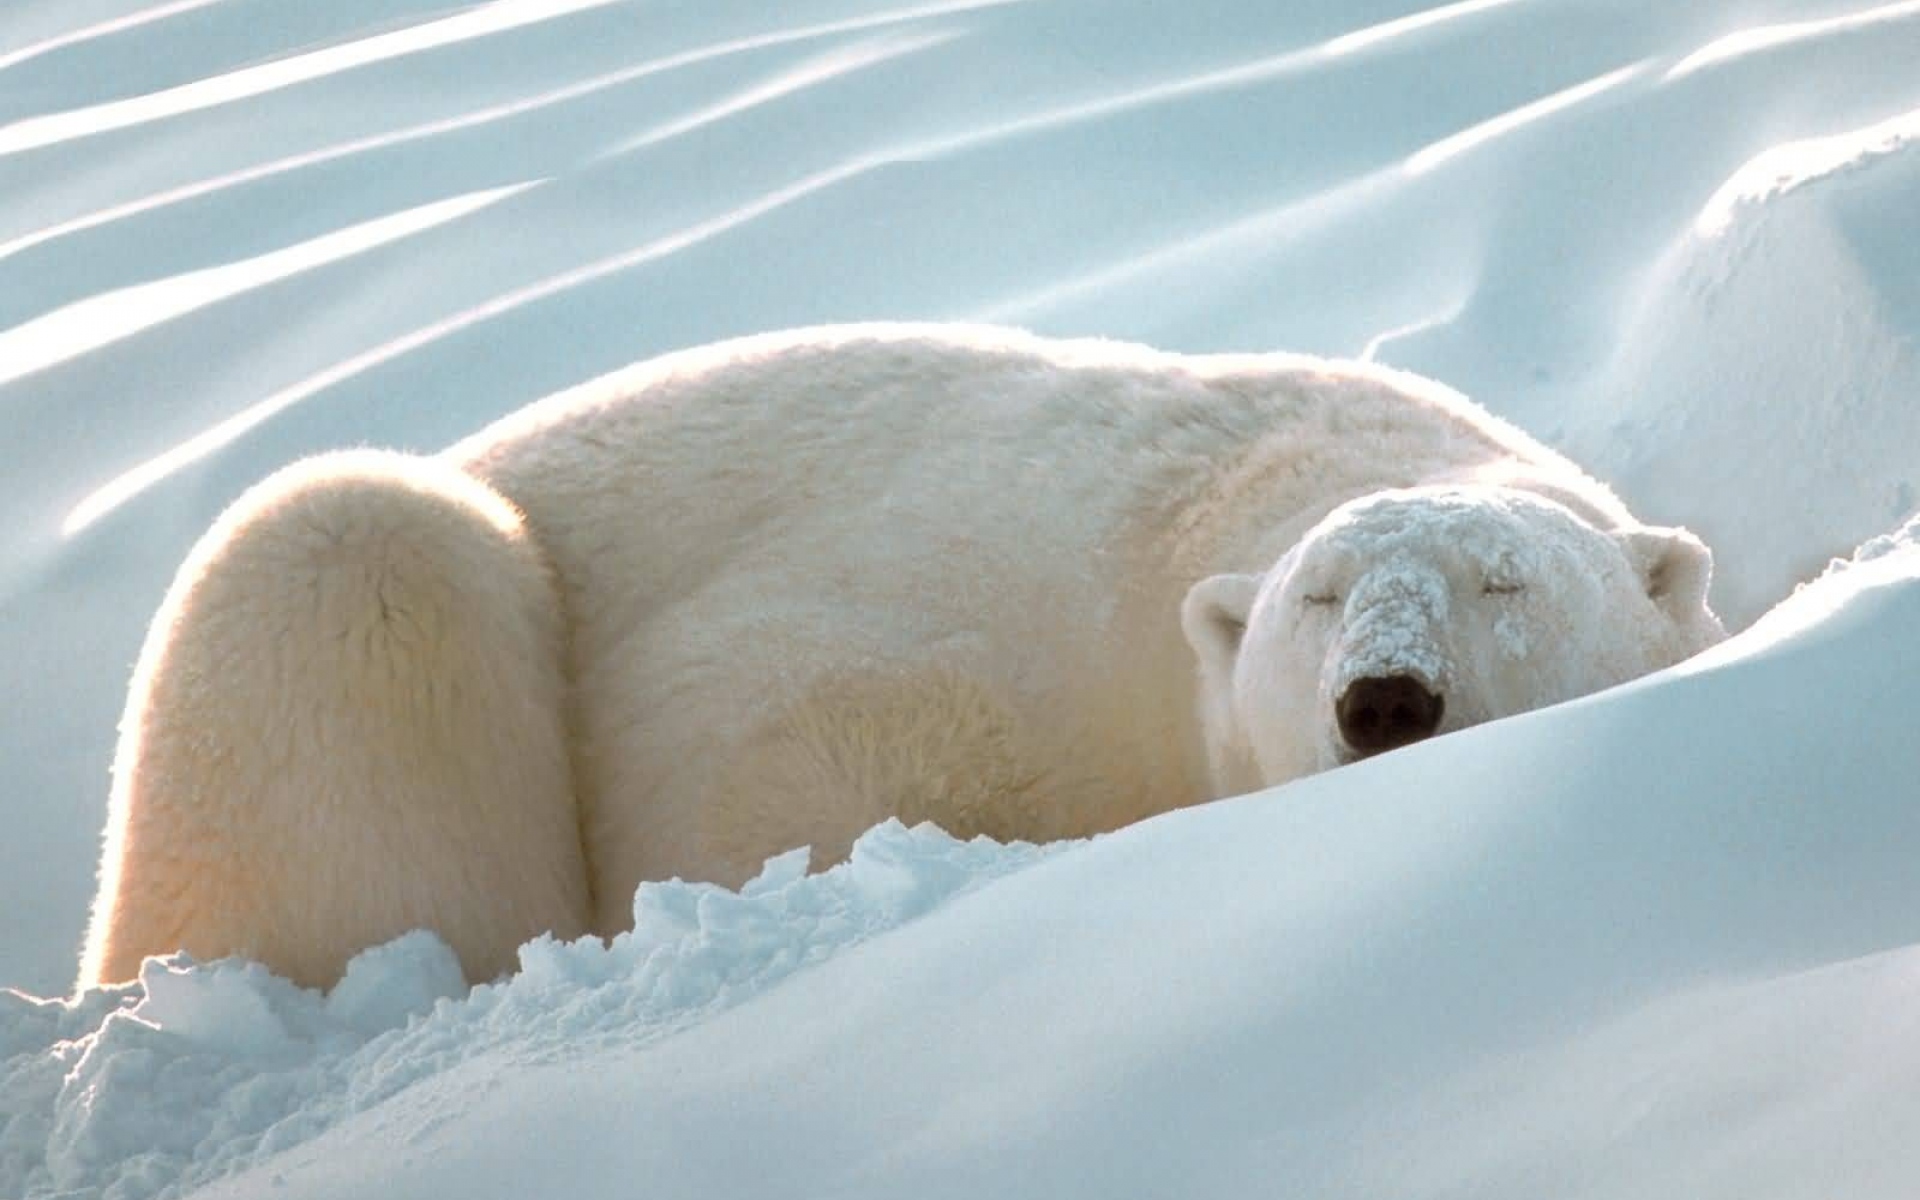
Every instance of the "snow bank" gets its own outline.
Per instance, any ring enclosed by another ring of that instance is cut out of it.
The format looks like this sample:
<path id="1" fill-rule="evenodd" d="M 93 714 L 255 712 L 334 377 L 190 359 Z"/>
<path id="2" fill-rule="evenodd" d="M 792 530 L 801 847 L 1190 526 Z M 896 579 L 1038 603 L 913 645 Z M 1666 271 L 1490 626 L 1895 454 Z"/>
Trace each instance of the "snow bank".
<path id="1" fill-rule="evenodd" d="M 1773 147 L 1749 162 L 1718 189 L 1682 236 L 1662 255 L 1629 306 L 1616 356 L 1564 419 L 1564 441 L 1575 457 L 1608 464 L 1618 487 L 1653 512 L 1682 512 L 1719 554 L 1714 601 L 1731 626 L 1745 625 L 1778 598 L 1780 579 L 1806 579 L 1831 555 L 1920 509 L 1920 284 L 1920 245 L 1912 215 L 1920 209 L 1920 109 L 1857 130 Z"/>
<path id="2" fill-rule="evenodd" d="M 1920 762 L 1906 706 L 1846 700 L 1903 694 L 1920 667 L 1920 527 L 1911 527 L 1818 581 L 1711 660 L 1574 703 L 1467 731 L 1260 795 L 1180 811 L 1108 836 L 943 906 L 903 936 L 876 940 L 670 1038 L 592 1045 L 523 1070 L 492 1060 L 421 1081 L 402 1104 L 368 1112 L 204 1195 L 305 1197 L 626 1196 L 641 1179 L 649 1196 L 1084 1197 L 1189 1195 L 1395 1198 L 1908 1197 L 1920 1166 L 1911 1133 L 1920 1117 L 1920 891 L 1911 883 L 1920 825 L 1910 786 Z"/>
<path id="3" fill-rule="evenodd" d="M 740 1003 L 793 973 L 911 920 L 991 879 L 1010 874 L 1056 849 L 955 841 L 929 825 L 910 829 L 892 821 L 859 838 L 847 863 L 808 877 L 804 848 L 771 860 L 741 891 L 677 882 L 643 885 L 635 897 L 635 929 L 611 942 L 535 940 L 522 948 L 519 973 L 467 994 L 453 953 L 434 936 L 420 931 L 358 955 L 330 994 L 302 990 L 240 959 L 198 965 L 185 956 L 148 960 L 138 984 L 92 991 L 63 1003 L 0 990 L 0 1196 L 103 1195 L 121 1200 L 182 1195 L 198 1184 L 299 1145 L 352 1116 L 477 1058 L 528 1064 L 643 1046 Z"/>

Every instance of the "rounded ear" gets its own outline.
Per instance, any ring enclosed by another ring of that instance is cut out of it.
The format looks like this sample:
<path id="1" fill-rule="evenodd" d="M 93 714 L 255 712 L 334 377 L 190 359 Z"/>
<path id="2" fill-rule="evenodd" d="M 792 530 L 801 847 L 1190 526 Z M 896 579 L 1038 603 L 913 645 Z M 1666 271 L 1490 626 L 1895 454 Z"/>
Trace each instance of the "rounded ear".
<path id="1" fill-rule="evenodd" d="M 1181 617 L 1183 631 L 1199 662 L 1203 674 L 1220 680 L 1230 676 L 1262 578 L 1256 575 L 1220 574 L 1201 580 L 1190 589 L 1182 604 Z"/>
<path id="2" fill-rule="evenodd" d="M 1638 574 L 1645 592 L 1658 605 L 1676 616 L 1685 616 L 1705 608 L 1713 567 L 1711 551 L 1699 538 L 1682 527 L 1644 527 L 1621 531 L 1617 536 L 1628 559 Z"/>

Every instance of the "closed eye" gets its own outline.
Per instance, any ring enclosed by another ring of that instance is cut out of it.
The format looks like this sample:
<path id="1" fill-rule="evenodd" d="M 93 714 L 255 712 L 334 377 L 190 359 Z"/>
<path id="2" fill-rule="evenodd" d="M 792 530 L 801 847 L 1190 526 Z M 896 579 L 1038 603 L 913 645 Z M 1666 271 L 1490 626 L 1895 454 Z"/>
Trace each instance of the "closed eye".
<path id="1" fill-rule="evenodd" d="M 1517 594 L 1523 590 L 1523 585 L 1518 583 L 1512 583 L 1489 581 L 1483 584 L 1482 594 L 1486 596 L 1505 596 Z"/>
<path id="2" fill-rule="evenodd" d="M 1303 598 L 1303 602 L 1310 606 L 1330 606 L 1338 604 L 1339 598 L 1336 593 L 1328 592 L 1307 594 Z"/>

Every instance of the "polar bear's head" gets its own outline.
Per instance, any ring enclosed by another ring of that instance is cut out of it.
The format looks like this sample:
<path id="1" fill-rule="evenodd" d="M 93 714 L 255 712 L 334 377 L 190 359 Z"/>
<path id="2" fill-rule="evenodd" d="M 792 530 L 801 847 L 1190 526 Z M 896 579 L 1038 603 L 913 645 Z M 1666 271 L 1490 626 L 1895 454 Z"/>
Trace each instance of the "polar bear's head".
<path id="1" fill-rule="evenodd" d="M 1496 486 L 1447 486 L 1377 492 L 1345 503 L 1314 527 L 1264 575 L 1216 575 L 1193 586 L 1183 606 L 1182 623 L 1199 661 L 1201 704 L 1217 789 L 1222 795 L 1253 790 L 1443 733 L 1582 695 L 1672 664 L 1726 636 L 1706 601 L 1712 556 L 1698 539 L 1683 529 L 1639 527 L 1605 531 L 1539 494 Z"/>

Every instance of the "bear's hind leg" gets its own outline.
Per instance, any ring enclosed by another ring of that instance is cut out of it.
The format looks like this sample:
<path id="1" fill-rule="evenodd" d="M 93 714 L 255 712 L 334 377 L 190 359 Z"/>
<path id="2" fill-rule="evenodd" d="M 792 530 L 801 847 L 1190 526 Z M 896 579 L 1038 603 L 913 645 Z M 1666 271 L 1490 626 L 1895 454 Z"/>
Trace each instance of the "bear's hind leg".
<path id="1" fill-rule="evenodd" d="M 80 973 L 81 986 L 132 978 L 143 956 L 185 949 L 201 959 L 241 953 L 306 986 L 330 986 L 354 953 L 416 927 L 432 928 L 454 947 L 470 980 L 484 980 L 512 966 L 518 944 L 546 930 L 567 938 L 584 932 L 590 905 L 568 755 L 562 606 L 546 563 L 514 508 L 484 484 L 436 460 L 379 452 L 346 452 L 297 463 L 252 489 L 226 512 L 183 564 L 152 626 L 133 679 L 118 750 L 98 894 Z"/>

